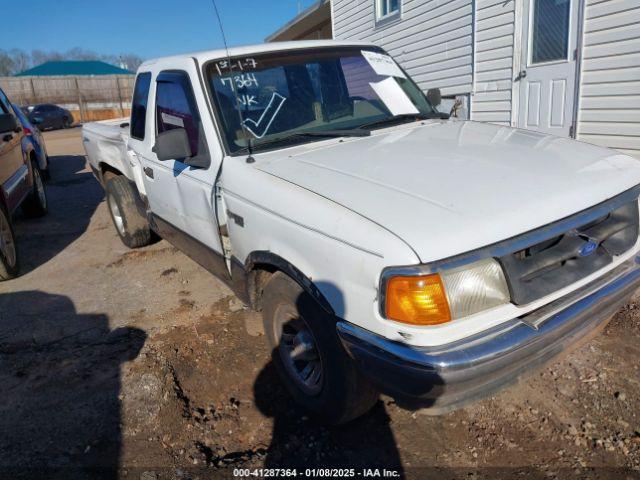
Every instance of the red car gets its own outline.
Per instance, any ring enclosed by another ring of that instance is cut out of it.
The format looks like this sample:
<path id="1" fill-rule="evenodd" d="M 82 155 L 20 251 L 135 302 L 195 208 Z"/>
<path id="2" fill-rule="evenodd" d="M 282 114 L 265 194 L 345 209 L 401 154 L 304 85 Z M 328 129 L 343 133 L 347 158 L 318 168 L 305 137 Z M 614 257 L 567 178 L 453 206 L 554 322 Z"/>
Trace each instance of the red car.
<path id="1" fill-rule="evenodd" d="M 26 216 L 38 217 L 47 214 L 47 200 L 44 184 L 37 161 L 37 154 L 31 142 L 23 142 L 25 134 L 21 124 L 4 92 L 0 88 L 0 281 L 13 278 L 19 273 L 19 267 L 16 240 L 11 220 L 11 215 L 21 205 Z"/>

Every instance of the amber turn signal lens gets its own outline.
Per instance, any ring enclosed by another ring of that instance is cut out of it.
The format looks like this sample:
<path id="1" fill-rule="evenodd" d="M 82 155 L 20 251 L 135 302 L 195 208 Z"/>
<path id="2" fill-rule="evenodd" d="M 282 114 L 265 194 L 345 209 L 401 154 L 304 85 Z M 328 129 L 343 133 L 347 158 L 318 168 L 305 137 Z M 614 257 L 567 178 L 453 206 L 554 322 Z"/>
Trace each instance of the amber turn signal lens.
<path id="1" fill-rule="evenodd" d="M 385 303 L 386 318 L 400 322 L 415 325 L 436 325 L 451 321 L 451 315 L 442 280 L 438 274 L 419 276 L 399 276 L 390 278 L 387 283 Z"/>

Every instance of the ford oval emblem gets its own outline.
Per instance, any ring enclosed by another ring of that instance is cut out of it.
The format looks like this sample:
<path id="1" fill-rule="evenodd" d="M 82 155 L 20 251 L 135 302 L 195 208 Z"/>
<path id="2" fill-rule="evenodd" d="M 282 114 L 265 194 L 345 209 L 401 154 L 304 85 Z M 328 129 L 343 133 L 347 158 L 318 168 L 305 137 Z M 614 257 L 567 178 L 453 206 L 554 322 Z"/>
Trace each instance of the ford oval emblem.
<path id="1" fill-rule="evenodd" d="M 586 243 L 579 249 L 578 254 L 581 257 L 585 257 L 590 255 L 595 252 L 595 251 L 598 247 L 598 245 L 595 241 L 591 240 L 590 240 Z"/>

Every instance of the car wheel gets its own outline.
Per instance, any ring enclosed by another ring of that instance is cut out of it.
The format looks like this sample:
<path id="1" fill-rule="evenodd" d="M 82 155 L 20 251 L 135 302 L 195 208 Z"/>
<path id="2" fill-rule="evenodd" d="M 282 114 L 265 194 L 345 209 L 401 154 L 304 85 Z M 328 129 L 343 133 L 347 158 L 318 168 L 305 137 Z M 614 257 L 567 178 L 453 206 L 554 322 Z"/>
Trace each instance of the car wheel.
<path id="1" fill-rule="evenodd" d="M 117 176 L 107 182 L 105 188 L 108 208 L 116 230 L 122 241 L 128 248 L 138 248 L 151 244 L 151 231 L 147 220 L 138 210 L 136 206 L 135 196 L 136 194 L 127 178 L 123 176 Z"/>
<path id="2" fill-rule="evenodd" d="M 33 184 L 31 192 L 22 205 L 23 210 L 26 215 L 30 217 L 40 217 L 45 215 L 48 210 L 48 205 L 44 181 L 41 173 L 36 163 L 32 161 L 31 166 L 33 178 Z"/>
<path id="3" fill-rule="evenodd" d="M 340 343 L 336 330 L 334 318 L 322 309 L 315 300 L 287 275 L 277 271 L 270 279 L 264 289 L 262 301 L 265 332 L 272 351 L 273 362 L 287 389 L 298 403 L 326 423 L 335 425 L 347 422 L 367 412 L 377 401 L 378 393 L 360 374 Z"/>
<path id="4" fill-rule="evenodd" d="M 17 249 L 14 232 L 10 217 L 2 204 L 0 204 L 0 281 L 11 279 L 17 276 L 19 270 Z"/>

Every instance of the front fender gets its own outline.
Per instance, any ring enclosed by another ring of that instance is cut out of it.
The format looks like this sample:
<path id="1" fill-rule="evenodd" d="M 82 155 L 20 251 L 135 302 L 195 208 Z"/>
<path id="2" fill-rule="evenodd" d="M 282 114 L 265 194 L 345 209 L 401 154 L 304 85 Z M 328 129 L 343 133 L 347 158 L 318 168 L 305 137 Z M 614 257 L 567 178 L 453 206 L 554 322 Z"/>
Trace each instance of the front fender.
<path id="1" fill-rule="evenodd" d="M 272 260 L 277 257 L 290 267 L 287 273 L 308 289 L 324 305 L 325 309 L 344 319 L 384 335 L 388 326 L 377 318 L 377 292 L 380 273 L 386 266 L 416 264 L 420 261 L 411 248 L 391 232 L 345 207 L 305 189 L 255 169 L 235 158 L 225 163 L 220 180 L 229 220 L 227 224 L 232 254 L 244 265 L 249 265 L 266 256 Z"/>

